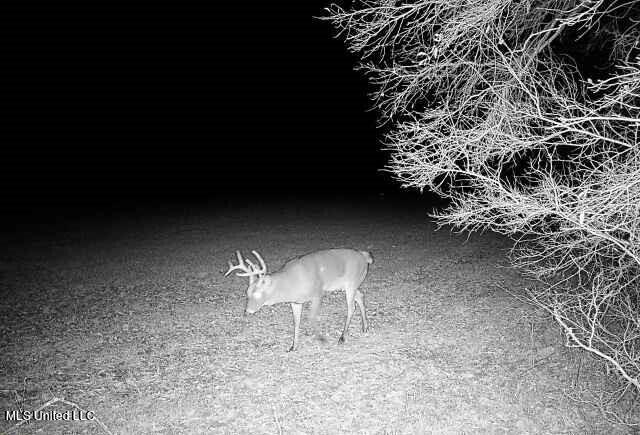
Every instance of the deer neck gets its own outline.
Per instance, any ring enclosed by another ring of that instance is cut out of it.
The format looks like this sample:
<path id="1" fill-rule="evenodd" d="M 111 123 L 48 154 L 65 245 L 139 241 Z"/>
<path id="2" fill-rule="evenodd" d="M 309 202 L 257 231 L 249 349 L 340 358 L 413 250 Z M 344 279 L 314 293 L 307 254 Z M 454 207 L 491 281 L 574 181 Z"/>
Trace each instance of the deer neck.
<path id="1" fill-rule="evenodd" d="M 292 287 L 286 278 L 286 276 L 280 273 L 275 273 L 270 275 L 272 280 L 272 293 L 268 300 L 269 305 L 285 302 L 290 302 L 294 299 L 296 299 L 292 297 Z"/>

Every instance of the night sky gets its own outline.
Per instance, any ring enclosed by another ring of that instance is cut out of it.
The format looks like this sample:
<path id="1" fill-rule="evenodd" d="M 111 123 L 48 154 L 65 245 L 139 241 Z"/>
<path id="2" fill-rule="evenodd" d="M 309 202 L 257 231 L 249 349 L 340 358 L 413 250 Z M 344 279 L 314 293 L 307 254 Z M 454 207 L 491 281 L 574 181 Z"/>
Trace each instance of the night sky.
<path id="1" fill-rule="evenodd" d="M 12 24 L 4 29 L 3 130 L 2 182 L 7 210 L 24 211 L 45 207 L 102 209 L 128 203 L 203 202 L 246 196 L 256 198 L 362 195 L 374 196 L 397 189 L 388 174 L 379 171 L 388 159 L 380 145 L 381 131 L 376 128 L 376 113 L 369 110 L 366 79 L 354 69 L 356 58 L 349 55 L 328 24 L 312 17 L 323 15 L 327 2 L 304 0 L 281 2 L 127 2 L 84 2 L 30 6 L 23 2 L 5 5 L 3 14 Z"/>

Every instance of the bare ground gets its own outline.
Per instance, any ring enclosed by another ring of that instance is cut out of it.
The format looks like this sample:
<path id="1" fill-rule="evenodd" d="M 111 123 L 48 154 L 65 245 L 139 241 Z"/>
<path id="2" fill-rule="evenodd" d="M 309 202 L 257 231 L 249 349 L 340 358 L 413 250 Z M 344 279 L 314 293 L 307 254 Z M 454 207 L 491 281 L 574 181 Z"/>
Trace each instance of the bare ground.
<path id="1" fill-rule="evenodd" d="M 445 434 L 622 434 L 626 428 L 608 423 L 595 408 L 569 398 L 582 384 L 597 382 L 595 367 L 587 358 L 563 346 L 562 336 L 544 316 L 504 291 L 518 292 L 526 282 L 506 266 L 505 251 L 509 243 L 493 234 L 461 236 L 433 228 L 424 211 L 381 202 L 361 205 L 338 203 L 329 204 L 229 207 L 225 209 L 126 214 L 79 222 L 70 219 L 58 222 L 53 233 L 50 228 L 8 235 L 0 262 L 1 315 L 0 336 L 0 433 L 237 434 L 283 433 L 314 434 L 349 433 L 371 434 L 422 433 Z M 287 353 L 293 335 L 289 305 L 266 307 L 253 316 L 243 317 L 246 283 L 239 278 L 224 278 L 221 273 L 235 250 L 259 249 L 273 271 L 292 256 L 318 249 L 340 246 L 371 250 L 375 260 L 363 285 L 372 328 L 368 333 L 359 332 L 360 318 L 355 315 L 346 345 L 336 345 L 345 314 L 344 292 L 327 295 L 322 304 L 322 329 L 331 339 L 325 344 L 303 334 L 299 351 Z M 43 409 L 63 412 L 77 407 L 94 412 L 99 421 L 56 421 L 8 422 L 5 411 L 38 409 L 53 398 L 66 399 Z"/>

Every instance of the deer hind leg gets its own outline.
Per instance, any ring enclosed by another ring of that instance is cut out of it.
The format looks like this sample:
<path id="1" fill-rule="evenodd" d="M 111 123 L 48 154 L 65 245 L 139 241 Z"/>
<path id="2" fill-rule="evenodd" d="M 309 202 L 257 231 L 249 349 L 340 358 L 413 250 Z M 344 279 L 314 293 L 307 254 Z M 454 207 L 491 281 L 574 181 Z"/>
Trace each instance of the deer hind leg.
<path id="1" fill-rule="evenodd" d="M 350 323 L 352 317 L 354 312 L 354 298 L 356 293 L 355 289 L 346 289 L 345 294 L 346 294 L 347 310 L 347 315 L 345 325 L 341 336 L 338 341 L 338 344 L 344 344 L 345 340 Z"/>
<path id="2" fill-rule="evenodd" d="M 291 303 L 291 307 L 293 316 L 294 326 L 294 334 L 293 343 L 289 350 L 290 351 L 294 351 L 297 349 L 299 334 L 299 329 L 301 317 L 302 309 L 302 304 L 296 303 Z"/>
<path id="3" fill-rule="evenodd" d="M 362 331 L 367 333 L 368 329 L 368 320 L 366 316 L 366 312 L 364 302 L 364 293 L 359 290 L 356 290 L 354 298 L 359 308 L 361 316 L 362 324 Z"/>

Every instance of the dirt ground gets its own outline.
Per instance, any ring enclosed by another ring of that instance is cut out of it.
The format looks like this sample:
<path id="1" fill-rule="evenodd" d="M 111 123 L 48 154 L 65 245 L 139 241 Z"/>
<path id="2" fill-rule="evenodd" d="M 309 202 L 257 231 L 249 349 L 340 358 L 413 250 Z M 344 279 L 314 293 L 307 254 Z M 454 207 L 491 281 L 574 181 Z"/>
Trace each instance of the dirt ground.
<path id="1" fill-rule="evenodd" d="M 152 213 L 122 213 L 90 219 L 63 218 L 53 225 L 5 235 L 0 263 L 0 338 L 0 433 L 233 434 L 623 434 L 626 428 L 608 423 L 596 409 L 571 398 L 583 384 L 598 381 L 591 359 L 563 346 L 563 337 L 546 316 L 507 293 L 520 291 L 526 282 L 506 265 L 507 241 L 492 234 L 467 236 L 439 230 L 427 219 L 426 210 L 379 201 L 370 203 L 258 204 L 194 210 L 157 210 Z M 325 344 L 315 339 L 303 316 L 300 350 L 286 353 L 292 341 L 292 318 L 288 304 L 266 307 L 252 316 L 244 316 L 246 279 L 222 276 L 235 250 L 259 250 L 273 271 L 293 256 L 328 247 L 350 247 L 369 250 L 376 259 L 363 285 L 371 329 L 362 334 L 357 309 L 346 345 L 337 345 L 345 314 L 344 292 L 331 293 L 322 300 L 321 329 L 330 338 Z M 75 411 L 75 421 L 30 419 L 7 421 L 12 410 L 34 411 L 45 406 L 41 411 Z"/>

